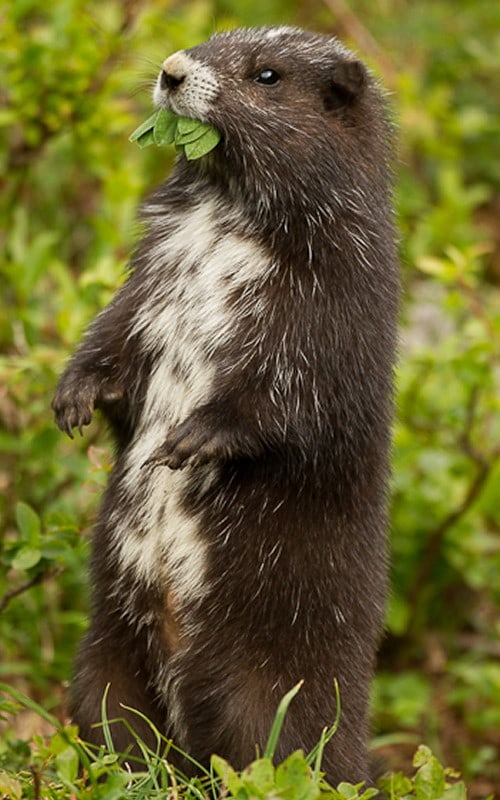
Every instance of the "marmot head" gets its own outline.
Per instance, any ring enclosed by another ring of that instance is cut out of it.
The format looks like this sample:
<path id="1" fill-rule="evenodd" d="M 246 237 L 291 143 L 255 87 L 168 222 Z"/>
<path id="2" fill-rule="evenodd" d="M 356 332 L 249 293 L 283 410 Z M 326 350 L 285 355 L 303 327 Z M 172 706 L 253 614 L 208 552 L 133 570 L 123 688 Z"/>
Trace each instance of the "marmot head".
<path id="1" fill-rule="evenodd" d="M 367 78 L 367 71 L 361 62 L 335 39 L 288 27 L 240 29 L 216 35 L 206 42 L 189 50 L 182 50 L 170 56 L 163 64 L 154 92 L 156 105 L 169 107 L 179 114 L 211 122 L 217 120 L 224 122 L 230 108 L 238 118 L 245 108 L 260 116 L 278 117 L 282 125 L 289 114 L 298 123 L 304 115 L 315 113 L 321 115 L 330 111 L 351 106 L 363 91 Z M 217 113 L 219 106 L 224 113 Z"/>
<path id="2" fill-rule="evenodd" d="M 261 205 L 280 209 L 283 216 L 293 205 L 311 210 L 311 205 L 323 207 L 343 204 L 342 195 L 356 186 L 370 194 L 372 184 L 384 185 L 385 177 L 376 174 L 387 156 L 387 131 L 385 103 L 376 81 L 359 59 L 334 38 L 315 34 L 291 27 L 264 27 L 234 30 L 216 35 L 194 48 L 177 52 L 165 60 L 154 90 L 154 100 L 157 107 L 166 107 L 180 115 L 199 119 L 216 127 L 222 135 L 220 144 L 196 168 L 215 168 L 215 173 L 229 179 Z"/>

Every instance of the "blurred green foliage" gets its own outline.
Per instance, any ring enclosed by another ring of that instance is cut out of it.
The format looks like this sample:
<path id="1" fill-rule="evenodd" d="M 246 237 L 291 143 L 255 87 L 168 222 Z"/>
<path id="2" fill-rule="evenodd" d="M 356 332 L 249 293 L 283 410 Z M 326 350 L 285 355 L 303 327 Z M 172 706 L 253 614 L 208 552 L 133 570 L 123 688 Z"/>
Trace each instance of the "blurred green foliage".
<path id="1" fill-rule="evenodd" d="M 10 681 L 48 708 L 61 706 L 62 683 L 70 678 L 73 651 L 85 625 L 87 535 L 112 458 L 104 429 L 97 420 L 80 443 L 69 442 L 54 428 L 49 405 L 59 372 L 85 326 L 124 278 L 128 255 L 137 235 L 136 210 L 142 196 L 169 173 L 171 153 L 156 147 L 142 152 L 128 141 L 128 135 L 150 112 L 150 90 L 162 59 L 174 50 L 196 44 L 216 30 L 235 25 L 288 22 L 334 33 L 360 51 L 390 90 L 400 136 L 396 192 L 404 287 L 398 390 L 398 418 L 395 428 L 392 533 L 393 588 L 379 672 L 374 689 L 374 726 L 383 755 L 404 763 L 406 735 L 415 734 L 458 765 L 469 779 L 481 776 L 489 790 L 500 783 L 500 506 L 499 339 L 500 225 L 500 6 L 485 0 L 377 0 L 266 0 L 104 0 L 100 2 L 15 0 L 0 9 L 0 168 L 3 179 L 0 203 L 2 259 L 0 265 L 0 606 L 1 678 Z"/>

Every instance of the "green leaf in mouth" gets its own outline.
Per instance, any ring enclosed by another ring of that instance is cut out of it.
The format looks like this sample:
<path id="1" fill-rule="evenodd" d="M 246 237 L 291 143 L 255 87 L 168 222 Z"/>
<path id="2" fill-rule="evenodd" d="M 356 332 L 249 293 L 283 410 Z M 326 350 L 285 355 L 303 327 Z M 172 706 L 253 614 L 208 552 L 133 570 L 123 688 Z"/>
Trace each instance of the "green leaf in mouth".
<path id="1" fill-rule="evenodd" d="M 189 160 L 198 159 L 209 152 L 216 147 L 220 139 L 220 133 L 210 125 L 195 141 L 187 142 L 184 146 L 185 157 Z"/>
<path id="2" fill-rule="evenodd" d="M 153 130 L 158 114 L 158 112 L 156 112 L 140 125 L 129 137 L 129 141 L 133 142 L 139 139 L 146 133 Z"/>
<path id="3" fill-rule="evenodd" d="M 169 109 L 160 109 L 145 121 L 128 137 L 131 142 L 136 141 L 141 148 L 154 144 L 162 146 L 174 143 L 179 151 L 183 148 L 187 160 L 195 160 L 205 155 L 216 147 L 221 137 L 219 131 L 210 124 L 190 118 L 177 115 Z"/>

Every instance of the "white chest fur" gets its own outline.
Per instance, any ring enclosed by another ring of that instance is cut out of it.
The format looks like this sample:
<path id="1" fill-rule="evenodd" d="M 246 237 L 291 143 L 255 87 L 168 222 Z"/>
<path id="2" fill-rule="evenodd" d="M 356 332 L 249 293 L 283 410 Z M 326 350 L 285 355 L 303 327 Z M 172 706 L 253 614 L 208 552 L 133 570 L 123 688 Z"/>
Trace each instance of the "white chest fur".
<path id="1" fill-rule="evenodd" d="M 251 286 L 266 274 L 270 266 L 269 256 L 249 239 L 231 231 L 231 224 L 237 217 L 235 212 L 221 209 L 214 199 L 205 198 L 204 202 L 163 225 L 165 234 L 150 254 L 150 263 L 146 278 L 149 290 L 147 304 L 137 312 L 133 333 L 139 336 L 144 357 L 153 354 L 153 364 L 143 411 L 127 456 L 122 489 L 124 496 L 123 510 L 117 509 L 114 531 L 118 564 L 123 569 L 132 570 L 140 582 L 160 584 L 172 590 L 180 603 L 201 597 L 207 589 L 205 580 L 206 548 L 197 515 L 182 507 L 181 500 L 188 476 L 185 471 L 172 471 L 167 467 L 143 468 L 143 464 L 162 443 L 171 427 L 184 420 L 193 408 L 208 399 L 217 366 L 214 357 L 218 347 L 232 335 L 235 319 L 228 300 L 237 287 L 249 286 L 248 296 L 252 296 Z M 162 218 L 157 216 L 158 231 L 162 231 Z M 204 467 L 210 480 L 211 467 Z M 221 229 L 221 221 L 229 223 Z"/>

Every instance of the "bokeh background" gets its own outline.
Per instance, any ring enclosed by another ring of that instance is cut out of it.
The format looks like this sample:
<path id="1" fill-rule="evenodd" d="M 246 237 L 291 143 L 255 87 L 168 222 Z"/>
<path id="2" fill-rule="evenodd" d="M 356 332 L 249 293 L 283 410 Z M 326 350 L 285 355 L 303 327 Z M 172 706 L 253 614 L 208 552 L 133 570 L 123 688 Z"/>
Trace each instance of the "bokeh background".
<path id="1" fill-rule="evenodd" d="M 127 136 L 151 111 L 150 91 L 161 62 L 172 51 L 198 43 L 217 30 L 244 24 L 291 23 L 337 35 L 367 61 L 390 92 L 399 141 L 395 172 L 395 197 L 400 234 L 403 290 L 392 506 L 392 592 L 373 696 L 373 747 L 390 767 L 408 769 L 417 743 L 426 742 L 442 760 L 461 770 L 473 798 L 500 791 L 500 427 L 499 423 L 500 141 L 500 5 L 489 0 L 269 0 L 50 0 L 2 0 L 0 7 L 0 239 L 2 247 L 0 279 L 0 677 L 64 719 L 66 689 L 76 644 L 86 625 L 88 536 L 113 455 L 105 428 L 97 419 L 82 440 L 68 441 L 54 427 L 49 405 L 57 377 L 85 326 L 123 280 L 128 256 L 137 236 L 136 211 L 141 198 L 170 172 L 172 149 L 139 150 Z M 26 709 L 7 719 L 0 744 L 0 770 L 28 762 L 34 736 L 44 732 L 44 722 Z"/>

